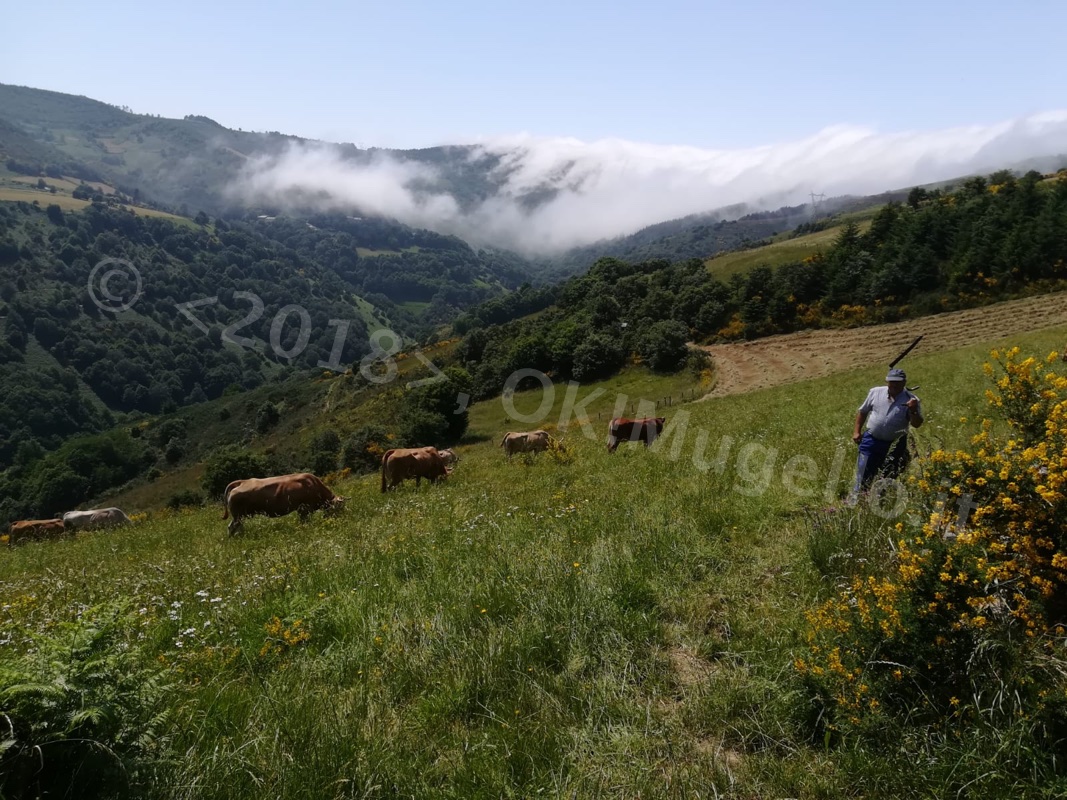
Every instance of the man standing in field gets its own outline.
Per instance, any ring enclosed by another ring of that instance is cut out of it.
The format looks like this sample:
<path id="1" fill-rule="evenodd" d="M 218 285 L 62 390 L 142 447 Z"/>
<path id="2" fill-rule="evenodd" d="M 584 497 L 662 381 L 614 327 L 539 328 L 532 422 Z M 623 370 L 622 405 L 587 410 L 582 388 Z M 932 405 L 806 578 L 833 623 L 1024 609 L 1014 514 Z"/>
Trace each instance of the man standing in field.
<path id="1" fill-rule="evenodd" d="M 880 473 L 889 478 L 895 478 L 903 472 L 910 460 L 907 448 L 907 434 L 910 427 L 920 428 L 924 421 L 919 399 L 905 388 L 906 374 L 902 369 L 890 369 L 886 377 L 886 387 L 873 387 L 856 413 L 853 440 L 860 447 L 852 497 L 869 489 L 876 476 Z"/>

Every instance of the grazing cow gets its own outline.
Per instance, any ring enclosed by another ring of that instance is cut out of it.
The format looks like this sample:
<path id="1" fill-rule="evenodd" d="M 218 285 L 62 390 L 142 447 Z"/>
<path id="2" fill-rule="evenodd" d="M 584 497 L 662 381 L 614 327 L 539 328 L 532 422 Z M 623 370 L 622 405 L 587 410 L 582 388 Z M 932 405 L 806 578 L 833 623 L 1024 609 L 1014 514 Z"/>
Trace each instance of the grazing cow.
<path id="1" fill-rule="evenodd" d="M 381 489 L 382 493 L 394 488 L 407 479 L 415 478 L 417 487 L 421 485 L 421 479 L 425 478 L 434 483 L 446 477 L 451 471 L 441 453 L 433 447 L 403 448 L 389 450 L 382 456 L 381 467 Z"/>
<path id="2" fill-rule="evenodd" d="M 509 432 L 505 434 L 500 444 L 508 460 L 514 453 L 541 452 L 548 449 L 551 439 L 547 431 L 540 430 L 529 432 Z"/>
<path id="3" fill-rule="evenodd" d="M 662 431 L 665 421 L 664 417 L 656 418 L 641 418 L 637 419 L 617 418 L 612 419 L 609 425 L 608 451 L 614 453 L 620 441 L 643 441 L 646 447 L 653 443 Z"/>
<path id="4" fill-rule="evenodd" d="M 132 520 L 119 508 L 112 507 L 110 508 L 67 512 L 63 514 L 63 522 L 67 527 L 77 530 L 87 530 L 113 527 L 132 524 Z"/>
<path id="5" fill-rule="evenodd" d="M 223 518 L 232 517 L 228 527 L 229 534 L 234 536 L 243 526 L 243 518 L 256 515 L 279 517 L 296 511 L 304 522 L 315 510 L 333 511 L 342 509 L 346 498 L 335 495 L 316 475 L 308 473 L 296 473 L 290 475 L 234 481 L 227 486 L 224 495 L 225 508 Z"/>
<path id="6" fill-rule="evenodd" d="M 51 519 L 49 520 L 27 520 L 12 522 L 9 527 L 8 533 L 9 537 L 8 542 L 10 547 L 22 541 L 35 540 L 41 540 L 55 538 L 65 535 L 73 536 L 74 532 L 66 528 L 62 519 Z"/>
<path id="7" fill-rule="evenodd" d="M 450 467 L 456 465 L 460 460 L 458 455 L 452 449 L 446 449 L 438 451 L 444 461 L 445 465 Z"/>

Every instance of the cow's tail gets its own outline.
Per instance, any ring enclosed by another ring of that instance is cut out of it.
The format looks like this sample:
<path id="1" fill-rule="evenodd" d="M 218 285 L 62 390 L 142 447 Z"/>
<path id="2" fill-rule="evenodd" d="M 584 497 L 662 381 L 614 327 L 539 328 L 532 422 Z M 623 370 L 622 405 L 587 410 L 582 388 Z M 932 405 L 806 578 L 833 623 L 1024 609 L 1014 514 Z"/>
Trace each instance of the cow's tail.
<path id="1" fill-rule="evenodd" d="M 389 457 L 393 451 L 389 450 L 382 456 L 381 465 L 381 492 L 384 493 L 387 491 L 387 481 L 386 474 Z"/>
<path id="2" fill-rule="evenodd" d="M 237 480 L 238 481 L 233 481 L 225 488 L 223 496 L 224 512 L 222 519 L 226 519 L 229 517 L 228 508 L 229 495 L 236 486 L 243 481 Z"/>
<path id="3" fill-rule="evenodd" d="M 507 440 L 508 436 L 509 435 L 505 434 L 500 443 L 499 447 L 504 447 Z"/>

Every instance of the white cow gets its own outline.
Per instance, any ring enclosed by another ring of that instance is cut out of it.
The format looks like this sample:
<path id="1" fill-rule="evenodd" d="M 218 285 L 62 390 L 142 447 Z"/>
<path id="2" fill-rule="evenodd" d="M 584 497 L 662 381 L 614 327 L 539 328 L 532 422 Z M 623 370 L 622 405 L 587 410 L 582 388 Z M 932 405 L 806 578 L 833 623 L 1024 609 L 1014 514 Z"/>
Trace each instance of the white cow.
<path id="1" fill-rule="evenodd" d="M 505 434 L 500 444 L 509 460 L 514 453 L 540 452 L 548 449 L 551 440 L 549 434 L 542 429 L 530 432 L 509 432 Z"/>
<path id="2" fill-rule="evenodd" d="M 66 512 L 63 516 L 64 525 L 69 528 L 77 530 L 88 530 L 113 527 L 123 525 L 132 524 L 132 520 L 120 509 L 115 507 Z"/>

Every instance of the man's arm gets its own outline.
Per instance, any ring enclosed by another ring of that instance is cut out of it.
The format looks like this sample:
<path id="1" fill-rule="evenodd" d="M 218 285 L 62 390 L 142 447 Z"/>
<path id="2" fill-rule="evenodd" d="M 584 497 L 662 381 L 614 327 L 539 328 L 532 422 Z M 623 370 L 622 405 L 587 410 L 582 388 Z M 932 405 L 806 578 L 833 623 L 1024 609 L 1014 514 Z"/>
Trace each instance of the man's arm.
<path id="1" fill-rule="evenodd" d="M 870 411 L 861 411 L 856 414 L 853 438 L 854 443 L 859 444 L 862 437 L 862 432 L 863 426 Z"/>
<path id="2" fill-rule="evenodd" d="M 908 414 L 908 420 L 911 426 L 915 428 L 921 427 L 924 421 L 917 398 L 914 397 L 907 402 Z"/>

